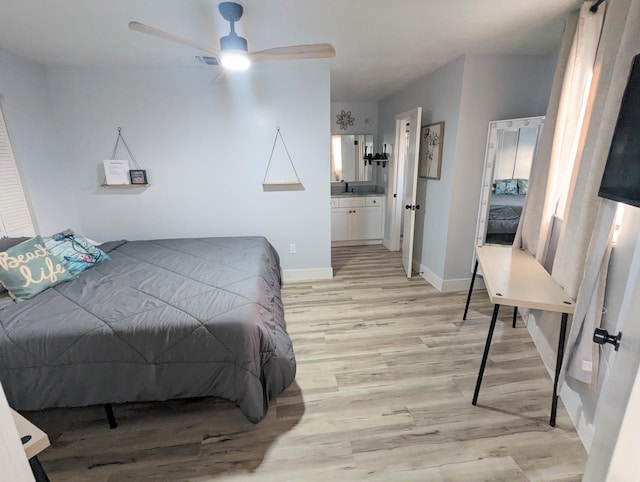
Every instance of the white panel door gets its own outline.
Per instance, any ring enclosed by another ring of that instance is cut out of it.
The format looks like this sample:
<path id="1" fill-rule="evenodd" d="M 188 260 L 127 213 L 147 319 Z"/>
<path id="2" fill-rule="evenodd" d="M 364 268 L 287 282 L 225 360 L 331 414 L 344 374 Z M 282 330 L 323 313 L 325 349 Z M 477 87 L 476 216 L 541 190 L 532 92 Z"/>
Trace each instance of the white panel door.
<path id="1" fill-rule="evenodd" d="M 401 206 L 402 212 L 403 235 L 402 246 L 402 263 L 408 278 L 411 278 L 413 255 L 413 244 L 415 224 L 416 197 L 419 151 L 419 137 L 422 109 L 419 107 L 396 117 L 396 129 L 401 129 L 400 135 L 403 140 L 398 158 L 404 165 L 403 186 L 403 193 Z"/>
<path id="2" fill-rule="evenodd" d="M 593 442 L 591 447 L 583 481 L 589 482 L 638 480 L 637 462 L 638 450 L 640 446 L 640 428 L 636 423 L 640 409 L 640 324 L 639 320 L 640 306 L 640 238 L 638 238 L 631 264 L 630 273 L 620 311 L 618 328 L 622 333 L 619 351 L 614 353 L 611 371 L 604 384 L 599 398 L 594 421 L 595 429 Z M 608 351 L 612 345 L 606 345 Z"/>

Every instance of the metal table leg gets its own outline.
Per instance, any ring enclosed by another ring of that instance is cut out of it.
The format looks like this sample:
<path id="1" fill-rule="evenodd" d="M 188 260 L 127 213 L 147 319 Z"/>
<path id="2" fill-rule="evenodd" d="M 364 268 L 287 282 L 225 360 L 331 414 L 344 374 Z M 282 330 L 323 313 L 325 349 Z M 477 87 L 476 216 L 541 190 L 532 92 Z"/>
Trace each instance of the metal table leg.
<path id="1" fill-rule="evenodd" d="M 115 429 L 118 425 L 116 419 L 114 415 L 113 409 L 111 404 L 108 403 L 103 405 L 106 413 L 109 425 L 111 429 Z"/>
<path id="2" fill-rule="evenodd" d="M 490 346 L 496 322 L 500 306 L 499 304 L 495 304 L 493 313 L 486 342 L 483 356 L 478 376 L 473 399 L 472 405 L 477 405 L 477 400 L 482 380 L 483 375 L 487 360 Z"/>
<path id="3" fill-rule="evenodd" d="M 562 316 L 560 331 L 558 346 L 556 366 L 554 382 L 553 394 L 551 411 L 550 422 L 551 426 L 555 427 L 556 423 L 556 417 L 558 398 L 557 388 L 563 359 L 568 315 L 567 313 L 563 313 Z"/>
<path id="4" fill-rule="evenodd" d="M 513 318 L 512 323 L 512 327 L 515 328 L 516 328 L 516 324 L 517 312 L 518 308 L 516 307 L 514 307 Z"/>
<path id="5" fill-rule="evenodd" d="M 35 456 L 28 460 L 36 482 L 50 482 L 50 481 L 40 462 L 36 456 Z"/>
<path id="6" fill-rule="evenodd" d="M 472 277 L 468 294 L 467 298 L 464 312 L 463 316 L 463 320 L 466 320 L 468 310 L 471 296 L 476 276 L 479 262 L 477 258 L 475 263 Z"/>

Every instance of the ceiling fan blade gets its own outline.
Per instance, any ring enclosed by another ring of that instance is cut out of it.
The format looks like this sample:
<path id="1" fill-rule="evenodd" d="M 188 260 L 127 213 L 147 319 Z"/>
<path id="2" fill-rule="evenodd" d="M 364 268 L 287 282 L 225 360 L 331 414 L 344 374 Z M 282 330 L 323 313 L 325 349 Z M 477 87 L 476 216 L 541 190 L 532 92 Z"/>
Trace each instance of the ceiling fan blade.
<path id="1" fill-rule="evenodd" d="M 286 60 L 329 58 L 335 57 L 335 48 L 330 44 L 310 44 L 302 45 L 280 47 L 249 53 L 250 57 L 252 61 Z"/>
<path id="2" fill-rule="evenodd" d="M 226 69 L 222 68 L 215 77 L 211 80 L 211 84 L 216 84 L 221 83 L 225 80 L 226 76 Z"/>
<path id="3" fill-rule="evenodd" d="M 150 35 L 186 45 L 200 50 L 206 52 L 220 60 L 221 52 L 205 45 L 197 43 L 179 36 L 159 30 L 155 28 L 136 21 L 131 21 L 128 25 L 131 30 Z"/>

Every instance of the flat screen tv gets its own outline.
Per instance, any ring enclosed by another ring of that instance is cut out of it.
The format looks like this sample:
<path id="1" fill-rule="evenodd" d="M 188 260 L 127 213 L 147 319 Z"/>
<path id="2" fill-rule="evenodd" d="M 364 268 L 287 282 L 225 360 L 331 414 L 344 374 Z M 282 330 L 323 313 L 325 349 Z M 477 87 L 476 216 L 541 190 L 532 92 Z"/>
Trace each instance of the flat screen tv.
<path id="1" fill-rule="evenodd" d="M 605 198 L 635 206 L 640 208 L 640 53 L 634 57 L 628 82 L 623 97 L 598 195 Z"/>

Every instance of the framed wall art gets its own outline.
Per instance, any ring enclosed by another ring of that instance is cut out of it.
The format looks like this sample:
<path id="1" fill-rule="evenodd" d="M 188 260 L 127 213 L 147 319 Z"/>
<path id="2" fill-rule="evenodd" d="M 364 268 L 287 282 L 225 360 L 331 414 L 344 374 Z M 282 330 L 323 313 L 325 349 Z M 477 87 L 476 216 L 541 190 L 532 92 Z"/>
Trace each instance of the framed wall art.
<path id="1" fill-rule="evenodd" d="M 421 127 L 420 136 L 420 147 L 418 175 L 422 178 L 439 180 L 441 176 L 442 155 L 444 130 L 444 122 L 426 125 Z"/>
<path id="2" fill-rule="evenodd" d="M 146 170 L 131 170 L 129 171 L 131 184 L 147 184 L 147 181 Z"/>

